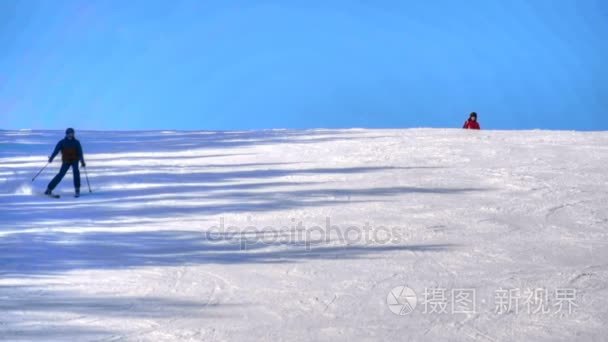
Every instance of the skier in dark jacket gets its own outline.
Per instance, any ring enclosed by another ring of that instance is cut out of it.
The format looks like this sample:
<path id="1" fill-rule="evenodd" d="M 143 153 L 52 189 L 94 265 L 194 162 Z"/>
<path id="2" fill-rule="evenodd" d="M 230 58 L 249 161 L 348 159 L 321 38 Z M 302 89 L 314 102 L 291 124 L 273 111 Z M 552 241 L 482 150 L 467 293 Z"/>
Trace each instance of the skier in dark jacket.
<path id="1" fill-rule="evenodd" d="M 472 112 L 470 115 L 469 119 L 464 123 L 463 128 L 464 129 L 469 129 L 480 130 L 480 126 L 477 120 L 477 114 L 476 112 Z"/>
<path id="2" fill-rule="evenodd" d="M 48 185 L 45 194 L 48 195 L 52 195 L 52 191 L 60 182 L 66 174 L 70 167 L 72 167 L 75 191 L 75 196 L 79 198 L 80 192 L 80 175 L 78 163 L 81 163 L 82 167 L 86 167 L 80 142 L 75 137 L 75 132 L 73 128 L 68 128 L 66 131 L 66 137 L 58 142 L 52 154 L 49 158 L 49 162 L 50 164 L 60 151 L 62 155 L 62 165 L 59 172 Z"/>

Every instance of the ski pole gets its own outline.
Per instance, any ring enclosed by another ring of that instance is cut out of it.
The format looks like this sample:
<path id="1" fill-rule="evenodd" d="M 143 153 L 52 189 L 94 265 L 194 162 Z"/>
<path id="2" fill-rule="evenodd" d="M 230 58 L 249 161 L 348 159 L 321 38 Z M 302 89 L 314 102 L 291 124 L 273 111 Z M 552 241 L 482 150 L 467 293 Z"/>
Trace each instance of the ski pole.
<path id="1" fill-rule="evenodd" d="M 92 193 L 92 190 L 91 189 L 89 180 L 87 171 L 86 167 L 84 167 L 85 175 L 85 177 L 87 181 L 88 188 L 90 193 Z"/>
<path id="2" fill-rule="evenodd" d="M 32 182 L 34 182 L 34 181 L 46 168 L 49 164 L 49 162 L 47 162 L 47 164 L 32 178 Z"/>

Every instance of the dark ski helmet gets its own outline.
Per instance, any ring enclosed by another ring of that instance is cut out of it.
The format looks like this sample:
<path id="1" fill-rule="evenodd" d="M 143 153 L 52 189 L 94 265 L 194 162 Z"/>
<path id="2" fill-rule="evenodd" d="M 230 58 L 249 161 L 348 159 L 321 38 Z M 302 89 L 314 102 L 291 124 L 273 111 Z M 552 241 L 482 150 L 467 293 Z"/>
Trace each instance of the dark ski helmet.
<path id="1" fill-rule="evenodd" d="M 470 115 L 470 117 L 474 117 L 477 118 L 477 113 L 476 112 L 472 112 Z"/>
<path id="2" fill-rule="evenodd" d="M 75 132 L 76 131 L 72 128 L 67 128 L 65 132 L 66 135 L 70 134 L 74 134 Z"/>

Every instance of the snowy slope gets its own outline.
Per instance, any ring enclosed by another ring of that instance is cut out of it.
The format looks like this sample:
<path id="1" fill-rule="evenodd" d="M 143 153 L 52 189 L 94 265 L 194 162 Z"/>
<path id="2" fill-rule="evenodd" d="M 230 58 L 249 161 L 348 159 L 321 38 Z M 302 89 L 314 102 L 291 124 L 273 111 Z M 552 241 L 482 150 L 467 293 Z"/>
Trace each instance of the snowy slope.
<path id="1" fill-rule="evenodd" d="M 32 184 L 30 179 L 43 165 L 62 132 L 0 130 L 0 340 L 123 341 L 283 341 L 445 341 L 603 341 L 608 334 L 608 133 L 526 131 L 518 132 L 419 129 L 411 130 L 339 130 L 227 132 L 76 132 L 84 147 L 93 194 L 88 194 L 83 172 L 83 198 L 73 199 L 70 173 L 58 188 L 60 200 L 39 196 L 60 165 L 56 161 Z M 416 297 L 397 297 L 396 307 L 417 298 L 414 311 L 392 313 L 391 289 L 401 286 L 411 288 Z M 548 298 L 534 302 L 550 312 L 528 312 L 523 295 L 533 289 L 547 290 Z M 452 306 L 458 290 L 470 290 L 476 300 L 475 310 L 456 310 Z M 558 289 L 576 305 L 571 312 L 559 306 Z M 503 306 L 504 290 L 509 291 L 510 308 Z"/>

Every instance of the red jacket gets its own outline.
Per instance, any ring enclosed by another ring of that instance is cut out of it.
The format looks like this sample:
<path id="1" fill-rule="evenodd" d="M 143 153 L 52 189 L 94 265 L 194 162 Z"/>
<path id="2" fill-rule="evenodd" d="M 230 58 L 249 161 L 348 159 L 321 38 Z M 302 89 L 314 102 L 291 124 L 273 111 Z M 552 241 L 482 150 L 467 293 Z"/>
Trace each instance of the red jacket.
<path id="1" fill-rule="evenodd" d="M 463 127 L 465 129 L 471 129 L 480 130 L 480 126 L 478 122 L 476 120 L 472 120 L 470 119 L 466 121 Z"/>

